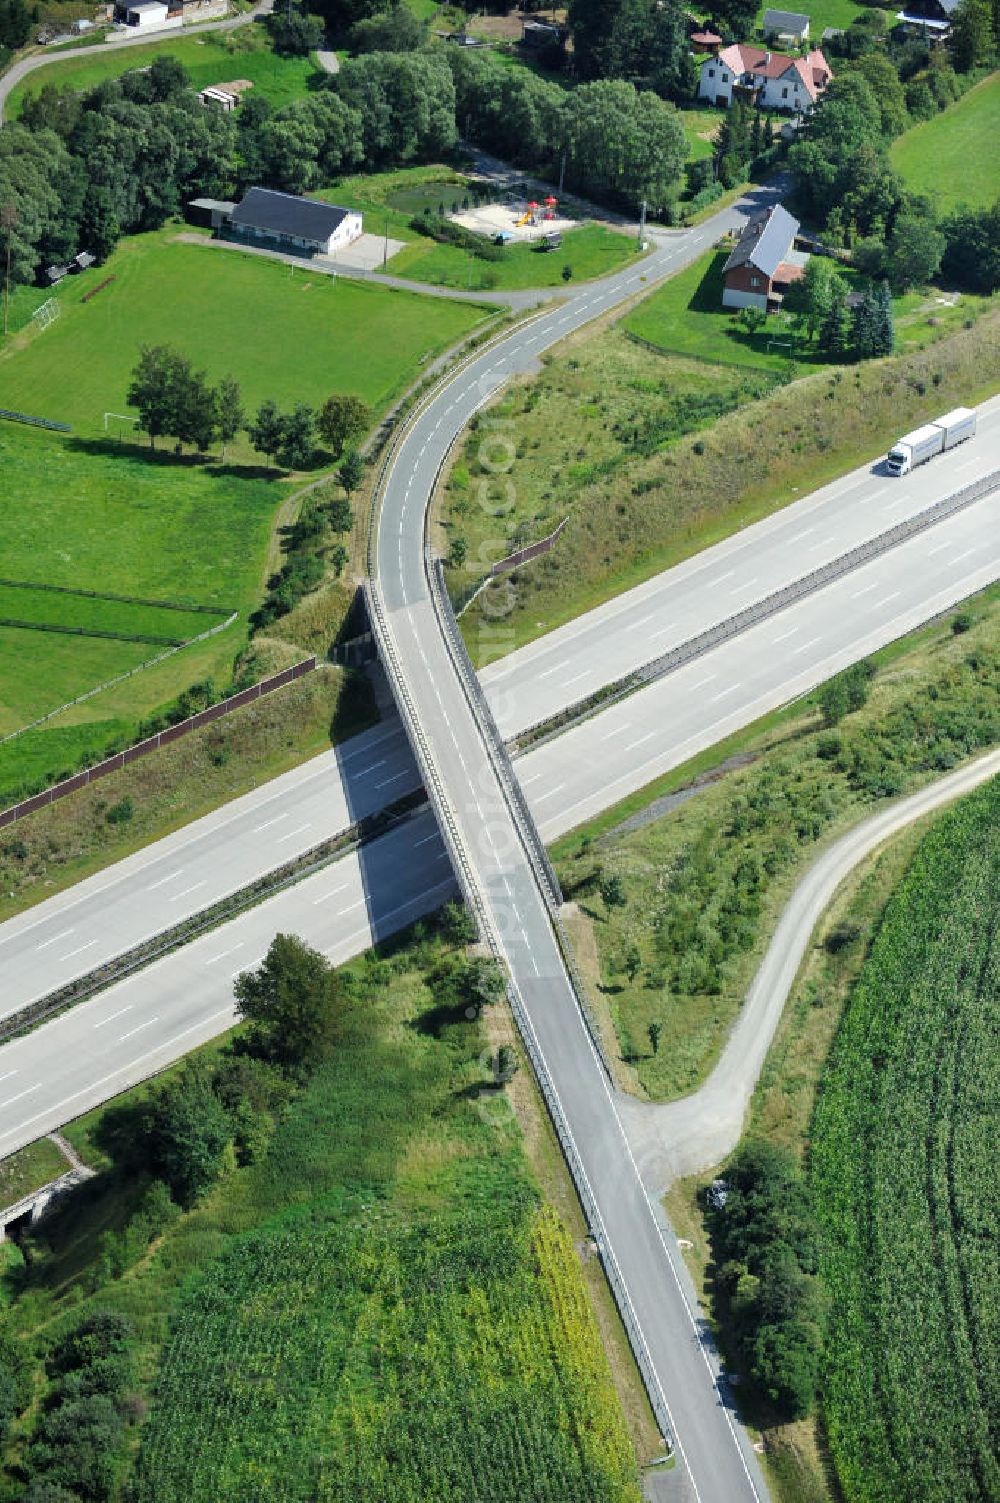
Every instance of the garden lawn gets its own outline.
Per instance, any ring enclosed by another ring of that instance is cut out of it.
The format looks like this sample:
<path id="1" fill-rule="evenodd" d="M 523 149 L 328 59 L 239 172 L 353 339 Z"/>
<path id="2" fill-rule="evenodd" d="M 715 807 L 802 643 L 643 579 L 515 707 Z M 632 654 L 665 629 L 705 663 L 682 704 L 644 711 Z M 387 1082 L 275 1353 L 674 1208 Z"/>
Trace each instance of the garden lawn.
<path id="1" fill-rule="evenodd" d="M 757 369 L 781 371 L 791 360 L 821 364 L 822 358 L 777 315 L 771 315 L 764 329 L 751 336 L 737 322 L 736 312 L 722 308 L 722 270 L 729 252 L 713 250 L 671 279 L 633 310 L 622 322 L 627 331 L 666 351 L 726 364 L 746 365 Z M 781 340 L 781 347 L 767 348 L 775 340 Z"/>
<path id="2" fill-rule="evenodd" d="M 104 411 L 123 413 L 130 376 L 142 344 L 170 343 L 215 380 L 230 374 L 239 381 L 248 408 L 271 396 L 286 408 L 301 400 L 319 406 L 332 391 L 354 392 L 380 413 L 418 376 L 423 365 L 483 321 L 489 310 L 453 300 L 435 299 L 315 273 L 217 245 L 178 242 L 171 229 L 124 240 L 107 263 L 64 285 L 59 294 L 62 316 L 49 328 L 12 344 L 0 359 L 0 405 L 72 424 L 79 433 L 103 434 Z M 114 280 L 84 305 L 80 297 L 111 276 Z"/>
<path id="3" fill-rule="evenodd" d="M 912 191 L 929 195 L 940 209 L 947 210 L 962 204 L 978 207 L 989 205 L 1000 195 L 1000 155 L 995 148 L 1000 139 L 1000 71 L 990 76 L 942 113 L 911 128 L 891 144 L 890 163 Z"/>
<path id="4" fill-rule="evenodd" d="M 724 111 L 715 109 L 701 108 L 697 109 L 680 109 L 679 118 L 684 130 L 688 148 L 688 160 L 697 160 L 709 157 L 713 154 L 713 139 L 724 117 Z"/>
<path id="5" fill-rule="evenodd" d="M 238 33 L 209 33 L 198 36 L 177 36 L 144 46 L 110 49 L 104 54 L 73 56 L 72 52 L 33 72 L 11 92 L 5 111 L 7 119 L 17 118 L 27 97 L 37 94 L 49 83 L 85 92 L 104 80 L 147 66 L 159 55 L 175 56 L 185 67 L 195 89 L 240 78 L 248 79 L 254 86 L 253 93 L 263 95 L 276 109 L 312 91 L 325 76 L 311 57 L 279 57 L 266 45 L 245 51 Z M 254 26 L 253 37 L 262 39 L 263 34 Z"/>

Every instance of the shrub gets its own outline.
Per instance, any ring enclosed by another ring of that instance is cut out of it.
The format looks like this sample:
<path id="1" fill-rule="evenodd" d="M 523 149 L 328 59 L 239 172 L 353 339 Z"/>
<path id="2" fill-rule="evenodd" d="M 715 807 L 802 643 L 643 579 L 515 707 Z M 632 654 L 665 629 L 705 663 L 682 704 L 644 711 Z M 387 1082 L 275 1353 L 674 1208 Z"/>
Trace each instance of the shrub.
<path id="1" fill-rule="evenodd" d="M 114 826 L 130 823 L 134 815 L 134 804 L 131 796 L 125 794 L 123 798 L 108 808 L 105 815 L 106 822 Z"/>

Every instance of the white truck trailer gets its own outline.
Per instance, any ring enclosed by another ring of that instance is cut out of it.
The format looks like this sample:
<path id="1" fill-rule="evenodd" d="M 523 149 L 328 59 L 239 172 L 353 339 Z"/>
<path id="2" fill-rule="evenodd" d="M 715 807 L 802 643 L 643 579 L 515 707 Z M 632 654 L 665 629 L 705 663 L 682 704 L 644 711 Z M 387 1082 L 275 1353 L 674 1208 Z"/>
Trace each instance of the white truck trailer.
<path id="1" fill-rule="evenodd" d="M 890 475 L 901 476 L 938 454 L 946 451 L 974 435 L 976 428 L 976 413 L 971 409 L 957 408 L 941 417 L 903 436 L 891 449 L 887 458 L 887 467 Z"/>

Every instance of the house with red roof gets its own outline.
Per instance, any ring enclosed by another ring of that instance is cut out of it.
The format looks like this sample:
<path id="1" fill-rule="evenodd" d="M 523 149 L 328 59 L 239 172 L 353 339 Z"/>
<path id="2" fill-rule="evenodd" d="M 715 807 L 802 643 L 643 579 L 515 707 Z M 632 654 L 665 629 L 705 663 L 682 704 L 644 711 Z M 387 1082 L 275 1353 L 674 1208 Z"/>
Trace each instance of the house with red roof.
<path id="1" fill-rule="evenodd" d="M 701 64 L 698 97 L 725 108 L 729 107 L 735 97 L 741 97 L 764 110 L 803 114 L 808 113 L 833 78 L 832 71 L 822 51 L 817 47 L 803 57 L 795 57 L 741 43 L 735 43 L 718 51 L 717 55 L 705 58 Z"/>

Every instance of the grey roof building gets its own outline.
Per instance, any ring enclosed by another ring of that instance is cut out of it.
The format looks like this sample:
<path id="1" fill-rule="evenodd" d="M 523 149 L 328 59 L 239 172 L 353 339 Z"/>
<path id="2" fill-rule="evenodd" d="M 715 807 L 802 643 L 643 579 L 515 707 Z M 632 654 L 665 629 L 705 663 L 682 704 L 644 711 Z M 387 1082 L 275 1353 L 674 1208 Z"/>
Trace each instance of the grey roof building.
<path id="1" fill-rule="evenodd" d="M 809 37 L 810 19 L 808 15 L 772 9 L 765 9 L 762 28 L 765 36 L 772 36 L 793 41 L 804 41 Z"/>
<path id="2" fill-rule="evenodd" d="M 253 186 L 231 213 L 234 226 L 250 230 L 262 231 L 324 246 L 342 225 L 350 211 L 321 201 Z"/>
<path id="3" fill-rule="evenodd" d="M 803 274 L 808 255 L 795 251 L 794 246 L 800 223 L 779 204 L 764 213 L 751 220 L 744 228 L 737 243 L 723 267 L 723 306 L 731 308 L 757 307 L 766 311 L 770 304 L 779 302 L 787 284 Z"/>

